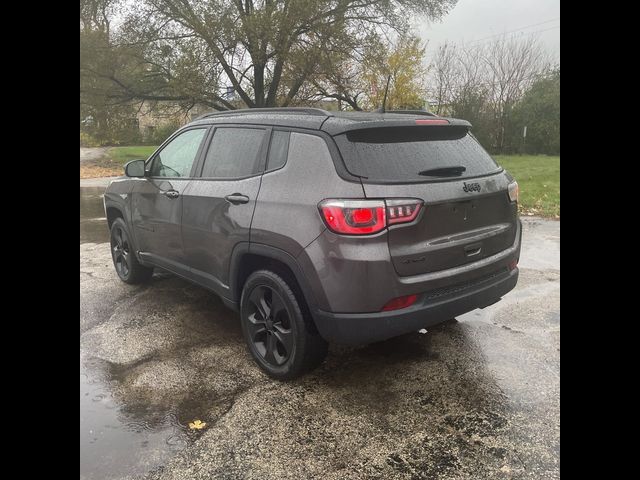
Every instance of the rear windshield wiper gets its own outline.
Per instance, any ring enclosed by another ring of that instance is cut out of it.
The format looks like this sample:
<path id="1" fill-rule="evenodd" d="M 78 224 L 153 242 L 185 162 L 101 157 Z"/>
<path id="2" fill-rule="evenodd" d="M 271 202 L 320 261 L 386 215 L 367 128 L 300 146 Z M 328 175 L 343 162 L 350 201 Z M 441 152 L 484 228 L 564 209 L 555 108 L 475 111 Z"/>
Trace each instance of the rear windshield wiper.
<path id="1" fill-rule="evenodd" d="M 424 170 L 417 174 L 424 176 L 445 177 L 454 176 L 459 176 L 466 171 L 466 167 L 462 166 L 451 166 L 449 167 L 443 167 L 435 168 Z"/>

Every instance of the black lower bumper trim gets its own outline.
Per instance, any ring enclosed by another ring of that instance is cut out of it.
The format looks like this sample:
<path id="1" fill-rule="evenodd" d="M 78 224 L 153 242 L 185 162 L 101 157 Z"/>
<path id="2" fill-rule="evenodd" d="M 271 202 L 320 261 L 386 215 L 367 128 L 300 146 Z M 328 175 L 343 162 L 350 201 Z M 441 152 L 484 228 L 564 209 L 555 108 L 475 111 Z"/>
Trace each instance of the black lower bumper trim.
<path id="1" fill-rule="evenodd" d="M 383 340 L 435 325 L 478 308 L 483 308 L 494 303 L 516 286 L 519 272 L 517 268 L 509 272 L 491 279 L 456 295 L 440 298 L 436 301 L 426 298 L 420 303 L 399 311 L 395 311 L 372 313 L 334 313 L 317 310 L 313 315 L 318 329 L 323 338 L 329 342 L 345 344 L 365 344 Z"/>

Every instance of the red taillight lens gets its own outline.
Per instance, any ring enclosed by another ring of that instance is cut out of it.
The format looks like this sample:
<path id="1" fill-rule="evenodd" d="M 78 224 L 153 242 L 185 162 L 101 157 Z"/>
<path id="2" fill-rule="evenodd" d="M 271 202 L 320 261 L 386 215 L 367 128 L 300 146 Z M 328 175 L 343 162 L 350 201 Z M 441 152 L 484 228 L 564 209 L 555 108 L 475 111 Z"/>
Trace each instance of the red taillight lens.
<path id="1" fill-rule="evenodd" d="M 374 209 L 366 208 L 359 208 L 361 209 L 356 209 L 351 212 L 351 219 L 354 224 L 359 225 L 367 225 L 374 221 L 375 214 L 374 213 Z"/>
<path id="2" fill-rule="evenodd" d="M 383 306 L 382 311 L 387 311 L 396 310 L 408 307 L 415 303 L 418 297 L 414 294 L 415 295 L 409 295 L 395 298 L 388 302 Z"/>
<path id="3" fill-rule="evenodd" d="M 319 203 L 319 209 L 323 219 L 330 230 L 336 233 L 355 235 L 361 235 L 377 233 L 389 225 L 412 222 L 418 217 L 423 205 L 423 201 L 416 199 L 363 200 L 347 200 L 329 199 Z"/>
<path id="4" fill-rule="evenodd" d="M 416 219 L 420 211 L 423 204 L 422 200 L 408 199 L 394 199 L 390 200 L 386 200 L 387 210 L 387 221 L 389 225 L 400 223 L 409 223 Z"/>
<path id="5" fill-rule="evenodd" d="M 385 205 L 383 200 L 325 200 L 318 205 L 323 218 L 329 229 L 336 233 L 357 235 L 377 233 L 386 227 L 385 210 Z"/>

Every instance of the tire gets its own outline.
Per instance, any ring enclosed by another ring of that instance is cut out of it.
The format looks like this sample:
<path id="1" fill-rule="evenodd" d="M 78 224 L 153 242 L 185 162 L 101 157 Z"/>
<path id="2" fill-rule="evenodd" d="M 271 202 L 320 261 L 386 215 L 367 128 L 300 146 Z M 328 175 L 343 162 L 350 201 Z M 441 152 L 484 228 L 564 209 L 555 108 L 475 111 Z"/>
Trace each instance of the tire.
<path id="1" fill-rule="evenodd" d="M 153 273 L 153 268 L 144 266 L 139 263 L 133 248 L 127 226 L 122 218 L 116 218 L 111 226 L 110 237 L 111 250 L 112 258 L 116 272 L 122 281 L 129 284 L 137 284 L 145 282 L 149 280 Z"/>
<path id="2" fill-rule="evenodd" d="M 301 305 L 304 299 L 296 297 L 292 288 L 281 276 L 269 270 L 259 270 L 250 275 L 242 290 L 240 309 L 242 330 L 250 353 L 258 365 L 271 377 L 281 380 L 293 379 L 315 368 L 325 359 L 328 349 L 328 344 L 318 333 L 305 305 Z"/>

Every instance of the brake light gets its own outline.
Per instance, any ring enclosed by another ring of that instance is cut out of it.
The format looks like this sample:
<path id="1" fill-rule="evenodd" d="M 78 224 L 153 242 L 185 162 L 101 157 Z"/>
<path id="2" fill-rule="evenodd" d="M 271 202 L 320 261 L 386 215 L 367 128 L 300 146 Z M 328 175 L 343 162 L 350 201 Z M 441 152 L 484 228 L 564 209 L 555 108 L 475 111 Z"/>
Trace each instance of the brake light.
<path id="1" fill-rule="evenodd" d="M 519 186 L 517 182 L 518 181 L 514 181 L 508 185 L 508 191 L 509 197 L 511 202 L 518 202 L 519 200 Z"/>
<path id="2" fill-rule="evenodd" d="M 449 125 L 450 122 L 444 119 L 418 119 L 414 122 L 418 125 Z"/>
<path id="3" fill-rule="evenodd" d="M 329 229 L 337 233 L 346 234 L 369 234 L 376 233 L 382 230 L 386 227 L 385 214 L 385 205 L 383 200 L 326 200 L 320 203 L 319 208 L 325 222 Z"/>
<path id="4" fill-rule="evenodd" d="M 381 311 L 387 311 L 396 310 L 408 307 L 415 303 L 417 299 L 417 295 L 413 294 L 414 295 L 409 295 L 395 298 L 386 303 L 383 307 Z"/>
<path id="5" fill-rule="evenodd" d="M 423 204 L 423 200 L 413 199 L 365 200 L 351 200 L 329 199 L 321 202 L 318 206 L 322 217 L 328 228 L 335 233 L 354 235 L 363 235 L 376 233 L 381 231 L 389 225 L 411 222 L 417 218 Z"/>

